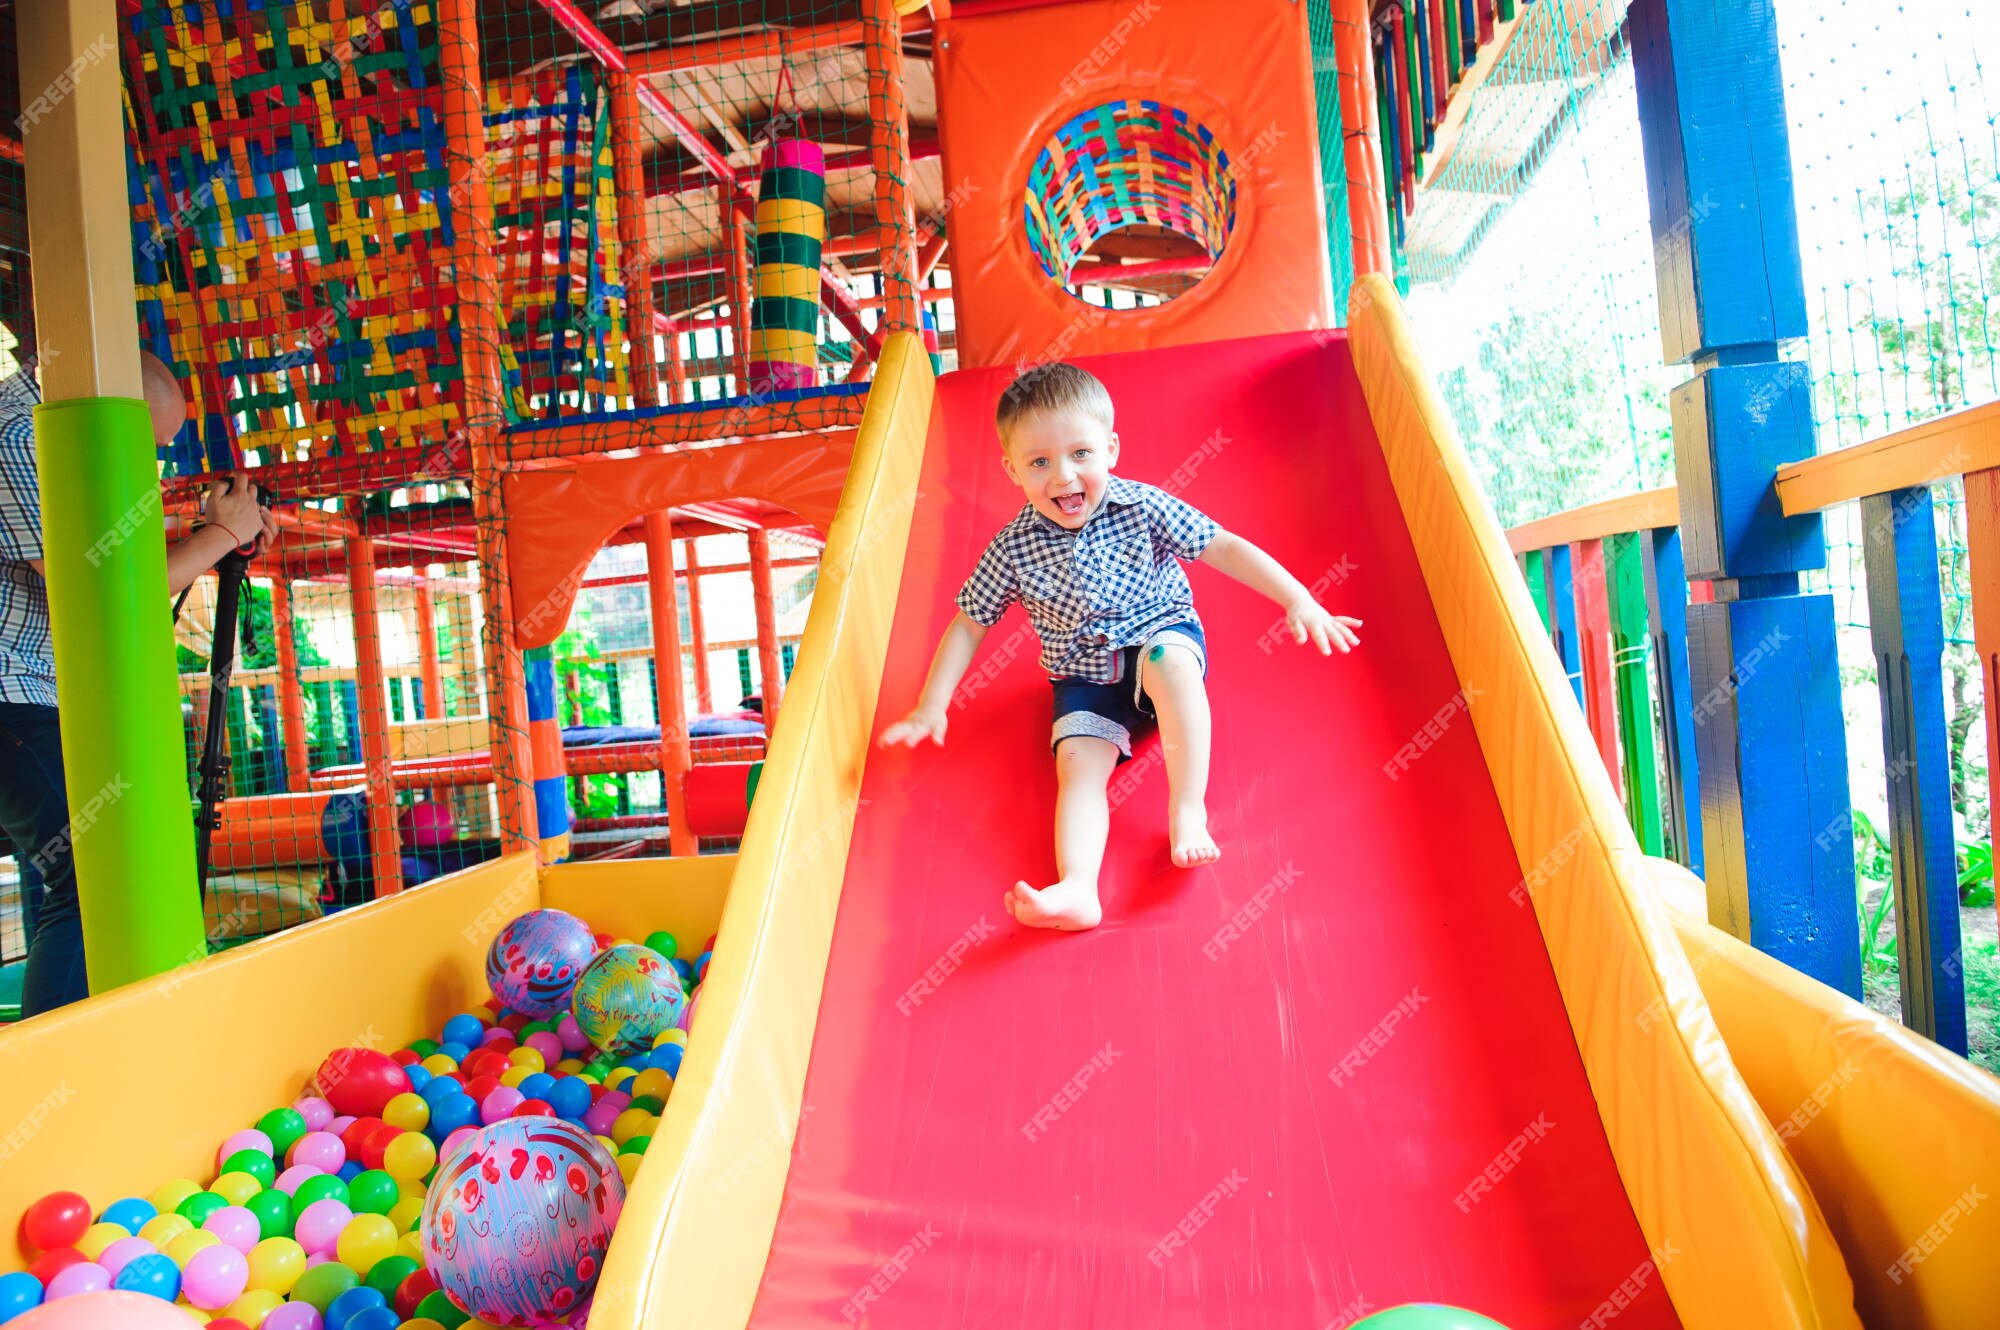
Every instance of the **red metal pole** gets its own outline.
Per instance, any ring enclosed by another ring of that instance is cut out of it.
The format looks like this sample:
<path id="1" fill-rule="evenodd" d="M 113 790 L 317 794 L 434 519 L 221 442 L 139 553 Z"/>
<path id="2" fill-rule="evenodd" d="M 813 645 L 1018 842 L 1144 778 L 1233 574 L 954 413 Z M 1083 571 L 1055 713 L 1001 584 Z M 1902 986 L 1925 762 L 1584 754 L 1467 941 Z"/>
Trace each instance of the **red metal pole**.
<path id="1" fill-rule="evenodd" d="M 682 683 L 682 657 L 670 521 L 666 512 L 649 513 L 644 517 L 661 737 L 660 764 L 670 831 L 670 854 L 691 855 L 698 853 L 698 844 L 688 824 L 685 783 L 692 760 Z"/>
<path id="2" fill-rule="evenodd" d="M 389 711 L 382 657 L 372 540 L 356 536 L 346 542 L 356 658 L 356 678 L 361 747 L 369 808 L 369 839 L 376 897 L 394 895 L 403 888 L 396 800 L 389 743 Z"/>
<path id="3" fill-rule="evenodd" d="M 885 302 L 880 326 L 883 332 L 920 331 L 921 323 L 915 247 L 915 225 L 909 190 L 911 171 L 901 23 L 894 0 L 864 0 L 862 11 L 863 49 L 867 75 L 871 162 L 875 181 L 875 218 L 882 241 L 881 272 Z M 870 351 L 879 358 L 879 347 Z"/>
<path id="4" fill-rule="evenodd" d="M 444 718 L 444 694 L 436 627 L 434 599 L 430 587 L 420 586 L 413 589 L 416 627 L 419 639 L 419 660 L 425 718 L 430 721 Z"/>
<path id="5" fill-rule="evenodd" d="M 1622 794 L 1622 767 L 1619 753 L 1614 678 L 1611 651 L 1609 604 L 1603 541 L 1592 539 L 1572 544 L 1573 581 L 1586 716 L 1612 784 Z"/>
<path id="6" fill-rule="evenodd" d="M 698 710 L 704 714 L 711 713 L 714 708 L 700 583 L 704 570 L 698 561 L 696 541 L 690 537 L 684 542 L 693 670 Z"/>
<path id="7" fill-rule="evenodd" d="M 777 639 L 773 584 L 768 532 L 760 528 L 747 533 L 752 579 L 761 679 L 760 685 L 766 736 L 772 733 L 784 686 L 782 659 Z"/>
<path id="8" fill-rule="evenodd" d="M 306 728 L 304 698 L 296 646 L 296 631 L 290 579 L 280 576 L 272 580 L 272 606 L 273 632 L 278 668 L 277 688 L 280 710 L 282 739 L 288 791 L 303 791 L 308 787 L 310 754 L 309 736 Z"/>

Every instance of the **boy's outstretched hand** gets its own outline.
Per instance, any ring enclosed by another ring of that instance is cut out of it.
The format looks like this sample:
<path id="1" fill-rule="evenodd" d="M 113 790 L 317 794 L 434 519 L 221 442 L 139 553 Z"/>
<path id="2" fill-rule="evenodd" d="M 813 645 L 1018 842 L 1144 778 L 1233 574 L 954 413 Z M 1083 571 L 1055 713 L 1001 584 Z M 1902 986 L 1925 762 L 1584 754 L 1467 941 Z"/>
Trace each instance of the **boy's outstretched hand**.
<path id="1" fill-rule="evenodd" d="M 913 747 L 925 739 L 941 747 L 947 727 L 947 716 L 941 711 L 934 712 L 919 708 L 886 729 L 878 740 L 878 745 L 884 747 L 899 745 Z"/>
<path id="2" fill-rule="evenodd" d="M 1329 655 L 1336 649 L 1343 653 L 1349 652 L 1360 641 L 1354 629 L 1361 626 L 1362 621 L 1356 618 L 1333 615 L 1309 597 L 1286 607 L 1286 622 L 1295 642 L 1301 645 L 1310 642 L 1322 656 Z"/>

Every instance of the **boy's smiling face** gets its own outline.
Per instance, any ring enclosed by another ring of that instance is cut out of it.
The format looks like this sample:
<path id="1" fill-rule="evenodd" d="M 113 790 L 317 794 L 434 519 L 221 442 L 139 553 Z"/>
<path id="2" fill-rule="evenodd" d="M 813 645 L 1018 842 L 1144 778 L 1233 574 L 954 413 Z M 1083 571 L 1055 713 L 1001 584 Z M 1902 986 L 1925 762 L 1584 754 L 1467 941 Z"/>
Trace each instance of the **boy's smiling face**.
<path id="1" fill-rule="evenodd" d="M 1014 422 L 1003 442 L 1003 466 L 1010 479 L 1021 486 L 1030 504 L 1045 517 L 1065 529 L 1080 530 L 1103 501 L 1111 470 L 1118 458 L 1118 436 L 1090 414 L 1071 411 L 1036 412 Z"/>

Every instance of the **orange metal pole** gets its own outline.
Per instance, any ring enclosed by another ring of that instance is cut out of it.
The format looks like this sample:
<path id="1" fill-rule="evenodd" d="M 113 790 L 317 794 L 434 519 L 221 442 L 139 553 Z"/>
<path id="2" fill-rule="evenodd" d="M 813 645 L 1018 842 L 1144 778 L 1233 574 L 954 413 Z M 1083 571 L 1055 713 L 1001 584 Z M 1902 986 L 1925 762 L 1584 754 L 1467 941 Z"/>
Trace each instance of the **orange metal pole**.
<path id="1" fill-rule="evenodd" d="M 452 449 L 469 458 L 485 613 L 487 709 L 503 850 L 508 853 L 533 849 L 537 842 L 527 745 L 528 731 L 522 661 L 514 639 L 515 612 L 508 573 L 505 515 L 501 505 L 497 431 L 505 420 L 498 279 L 493 247 L 494 216 L 489 191 L 491 164 L 486 145 L 476 0 L 440 0 L 437 9 L 447 160 L 456 225 L 453 257 L 456 273 L 459 353 L 463 375 L 463 424 Z M 454 455 L 453 468 L 465 464 Z"/>
<path id="2" fill-rule="evenodd" d="M 737 395 L 747 395 L 755 390 L 749 382 L 749 356 L 752 298 L 751 259 L 747 225 L 744 218 L 733 209 L 723 205 L 721 209 L 725 268 L 731 312 L 732 338 L 732 365 Z"/>
<path id="3" fill-rule="evenodd" d="M 777 639 L 772 572 L 768 533 L 760 527 L 747 533 L 751 568 L 761 679 L 760 685 L 766 736 L 772 732 L 784 687 L 782 660 Z"/>
<path id="4" fill-rule="evenodd" d="M 419 639 L 419 657 L 424 715 L 429 721 L 444 717 L 444 694 L 436 627 L 434 597 L 429 587 L 414 587 L 416 629 Z"/>
<path id="5" fill-rule="evenodd" d="M 682 657 L 670 521 L 666 512 L 655 512 L 644 517 L 661 739 L 660 761 L 670 833 L 669 848 L 672 855 L 692 855 L 698 852 L 698 844 L 688 824 L 685 784 L 692 757 L 682 685 Z"/>
<path id="6" fill-rule="evenodd" d="M 1339 68 L 1340 107 L 1356 274 L 1393 272 L 1386 203 L 1378 145 L 1377 102 L 1370 35 L 1369 0 L 1330 0 L 1336 58 Z"/>
<path id="7" fill-rule="evenodd" d="M 306 727 L 303 687 L 300 677 L 290 579 L 280 576 L 271 582 L 273 630 L 278 670 L 277 688 L 280 708 L 282 742 L 287 776 L 287 790 L 305 791 L 309 778 L 309 735 Z"/>
<path id="8" fill-rule="evenodd" d="M 647 226 L 643 156 L 645 140 L 640 122 L 643 113 L 637 93 L 638 75 L 628 71 L 610 71 L 612 153 L 617 200 L 617 224 L 621 258 L 621 280 L 625 293 L 625 315 L 631 349 L 630 368 L 635 404 L 648 407 L 661 404 L 661 375 L 654 351 L 656 330 L 653 291 L 655 257 Z M 667 345 L 667 403 L 677 402 L 683 376 L 676 333 L 670 328 L 663 339 Z"/>
<path id="9" fill-rule="evenodd" d="M 693 669 L 698 709 L 703 715 L 713 711 L 713 698 L 700 587 L 700 580 L 704 571 L 698 561 L 695 539 L 690 538 L 684 541 Z"/>
<path id="10" fill-rule="evenodd" d="M 1968 564 L 1976 654 L 1979 661 L 1983 689 L 1990 801 L 1995 773 L 2000 773 L 2000 467 L 1967 473 L 1963 476 Z"/>
<path id="11" fill-rule="evenodd" d="M 916 256 L 915 282 L 921 288 L 928 279 L 947 248 L 948 236 L 946 232 L 939 231 L 926 240 Z"/>
<path id="12" fill-rule="evenodd" d="M 370 539 L 355 536 L 346 542 L 356 656 L 356 675 L 361 750 L 368 794 L 370 846 L 376 897 L 392 895 L 403 889 L 396 799 L 389 745 L 389 711 L 382 657 L 373 545 Z"/>
<path id="13" fill-rule="evenodd" d="M 894 0 L 864 0 L 862 11 L 863 49 L 867 72 L 868 104 L 871 125 L 870 154 L 875 180 L 875 217 L 882 236 L 881 271 L 885 301 L 880 331 L 921 331 L 914 216 L 909 194 L 910 166 L 908 117 L 905 96 L 901 22 Z"/>

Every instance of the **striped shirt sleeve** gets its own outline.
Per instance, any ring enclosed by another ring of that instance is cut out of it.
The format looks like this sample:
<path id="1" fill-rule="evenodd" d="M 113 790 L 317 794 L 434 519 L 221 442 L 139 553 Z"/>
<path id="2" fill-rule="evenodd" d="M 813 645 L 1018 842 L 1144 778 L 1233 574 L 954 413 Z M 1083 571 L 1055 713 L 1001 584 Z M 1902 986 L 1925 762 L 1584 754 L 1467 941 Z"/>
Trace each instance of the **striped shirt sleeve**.
<path id="1" fill-rule="evenodd" d="M 1002 530 L 990 543 L 956 598 L 956 605 L 977 623 L 989 627 L 997 623 L 1009 606 L 1020 598 L 1019 586 L 1006 548 L 1010 527 Z"/>
<path id="2" fill-rule="evenodd" d="M 43 558 L 41 510 L 32 417 L 22 412 L 0 423 L 0 558 L 14 563 Z"/>

